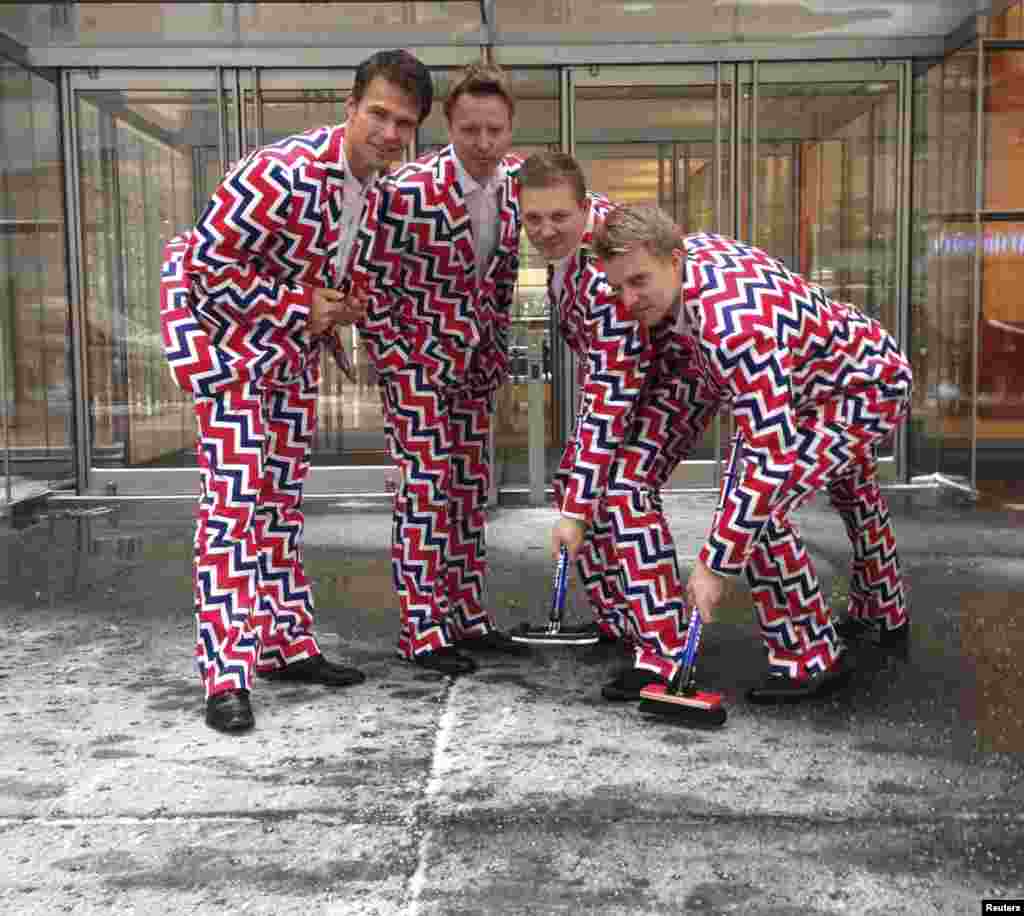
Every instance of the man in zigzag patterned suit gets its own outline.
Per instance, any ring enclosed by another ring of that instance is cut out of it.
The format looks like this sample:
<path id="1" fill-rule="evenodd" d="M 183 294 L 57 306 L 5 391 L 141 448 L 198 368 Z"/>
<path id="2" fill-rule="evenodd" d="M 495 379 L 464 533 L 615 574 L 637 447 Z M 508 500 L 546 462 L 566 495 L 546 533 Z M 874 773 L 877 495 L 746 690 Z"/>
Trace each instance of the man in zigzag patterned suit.
<path id="1" fill-rule="evenodd" d="M 365 300 L 352 290 L 347 266 L 367 193 L 381 168 L 399 158 L 432 105 L 432 84 L 428 70 L 407 51 L 388 51 L 375 54 L 358 67 L 345 123 L 311 130 L 257 150 L 230 170 L 193 231 L 168 243 L 163 271 L 161 313 L 165 351 L 177 383 L 194 397 L 198 422 L 201 489 L 195 545 L 194 580 L 198 638 L 194 656 L 206 693 L 206 722 L 224 732 L 240 732 L 254 725 L 249 696 L 254 672 L 272 679 L 346 686 L 364 681 L 361 671 L 325 661 L 312 630 L 313 599 L 302 561 L 302 493 L 316 421 L 321 343 L 339 359 L 344 354 L 333 332 L 336 324 L 353 323 L 365 310 Z"/>
<path id="2" fill-rule="evenodd" d="M 873 632 L 883 645 L 904 646 L 909 630 L 904 590 L 888 508 L 877 483 L 877 447 L 906 416 L 912 384 L 912 369 L 893 338 L 876 322 L 853 307 L 830 300 L 824 292 L 754 246 L 707 233 L 683 237 L 667 215 L 655 207 L 622 207 L 609 214 L 595 236 L 595 250 L 629 311 L 649 328 L 670 324 L 693 339 L 708 386 L 731 408 L 737 429 L 730 469 L 711 528 L 687 585 L 687 598 L 710 622 L 729 578 L 745 574 L 757 609 L 770 667 L 764 681 L 747 693 L 752 702 L 782 702 L 815 696 L 841 683 L 849 672 L 844 640 L 836 628 L 809 557 L 790 516 L 816 492 L 825 489 L 844 522 L 853 547 L 848 628 L 854 631 Z"/>
<path id="3" fill-rule="evenodd" d="M 515 173 L 519 160 L 508 155 L 515 104 L 505 74 L 495 66 L 475 63 L 455 81 L 444 104 L 452 144 L 401 169 L 379 185 L 359 237 L 358 269 L 366 273 L 371 305 L 359 326 L 369 359 L 378 373 L 392 454 L 402 473 L 395 500 L 392 554 L 394 581 L 400 605 L 399 656 L 411 662 L 452 676 L 476 670 L 473 652 L 520 654 L 527 650 L 499 631 L 485 605 L 485 508 L 490 486 L 489 436 L 496 392 L 507 376 L 510 312 L 517 275 L 520 222 Z"/>
<path id="4" fill-rule="evenodd" d="M 575 559 L 603 639 L 633 643 L 635 662 L 602 689 L 608 700 L 639 700 L 641 689 L 654 682 L 667 683 L 674 675 L 684 639 L 683 589 L 673 540 L 661 507 L 660 491 L 671 471 L 693 448 L 714 413 L 715 404 L 694 361 L 692 341 L 667 324 L 653 331 L 629 314 L 607 283 L 602 268 L 590 248 L 593 231 L 612 207 L 606 198 L 587 192 L 581 166 L 568 154 L 550 152 L 531 155 L 520 169 L 520 198 L 524 225 L 531 242 L 549 262 L 549 299 L 557 313 L 561 333 L 579 360 L 581 397 L 574 435 L 567 442 L 555 480 L 555 500 L 562 516 L 552 535 L 556 554 L 564 542 Z M 581 542 L 576 541 L 578 525 L 587 531 Z"/>

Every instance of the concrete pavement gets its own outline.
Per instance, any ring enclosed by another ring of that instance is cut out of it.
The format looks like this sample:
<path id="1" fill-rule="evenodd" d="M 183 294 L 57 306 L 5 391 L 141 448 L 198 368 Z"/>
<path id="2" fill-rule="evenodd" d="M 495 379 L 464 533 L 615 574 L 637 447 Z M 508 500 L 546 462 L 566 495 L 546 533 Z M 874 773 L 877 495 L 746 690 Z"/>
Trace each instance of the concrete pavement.
<path id="1" fill-rule="evenodd" d="M 759 678 L 763 658 L 747 596 L 740 588 L 704 637 L 700 680 L 726 694 L 730 721 L 717 732 L 681 728 L 602 701 L 598 688 L 626 659 L 614 649 L 537 649 L 529 659 L 484 663 L 477 675 L 452 682 L 402 664 L 392 655 L 397 618 L 388 562 L 390 514 L 359 502 L 311 504 L 306 533 L 307 567 L 316 585 L 318 631 L 328 657 L 359 664 L 369 674 L 365 685 L 342 691 L 259 682 L 252 696 L 258 728 L 242 738 L 221 736 L 203 725 L 201 689 L 191 667 L 190 561 L 193 506 L 179 502 L 50 501 L 26 527 L 0 531 L 0 610 L 5 624 L 0 685 L 4 741 L 0 752 L 0 911 L 5 913 L 514 914 L 980 914 L 982 897 L 1024 898 L 1024 612 L 1024 514 L 893 498 L 893 507 L 913 612 L 912 652 L 907 662 L 862 649 L 851 688 L 815 704 L 775 708 L 747 706 L 742 692 Z M 498 509 L 489 520 L 490 600 L 501 625 L 544 619 L 550 598 L 549 509 Z M 822 504 L 801 513 L 801 528 L 829 594 L 843 597 L 848 549 L 840 521 Z M 698 549 L 712 508 L 710 495 L 667 496 L 666 506 L 685 567 Z M 586 617 L 584 597 L 573 589 L 570 616 Z"/>

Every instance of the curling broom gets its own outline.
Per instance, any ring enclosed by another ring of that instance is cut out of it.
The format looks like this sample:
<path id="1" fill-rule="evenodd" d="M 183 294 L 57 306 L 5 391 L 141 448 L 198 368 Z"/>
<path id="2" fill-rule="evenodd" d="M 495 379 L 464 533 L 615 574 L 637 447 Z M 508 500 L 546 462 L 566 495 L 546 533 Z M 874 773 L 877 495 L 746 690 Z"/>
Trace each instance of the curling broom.
<path id="1" fill-rule="evenodd" d="M 641 712 L 675 718 L 691 724 L 720 726 L 726 721 L 727 713 L 720 694 L 697 690 L 695 683 L 695 663 L 701 635 L 702 623 L 698 610 L 695 606 L 691 612 L 681 665 L 671 685 L 653 684 L 641 689 L 641 700 L 638 707 Z M 725 497 L 734 486 L 742 451 L 742 439 L 738 431 L 734 437 L 728 466 L 723 483 L 723 496 L 716 511 L 716 520 Z"/>
<path id="2" fill-rule="evenodd" d="M 569 561 L 567 549 L 563 544 L 556 567 L 549 620 L 546 626 L 531 627 L 526 623 L 522 624 L 518 631 L 512 631 L 509 635 L 513 641 L 532 645 L 563 646 L 584 646 L 597 644 L 599 636 L 595 630 L 589 629 L 584 632 L 563 629 L 562 624 L 567 587 Z"/>
<path id="3" fill-rule="evenodd" d="M 698 610 L 694 608 L 691 615 L 681 664 L 671 685 L 653 684 L 641 689 L 641 700 L 638 707 L 640 712 L 673 718 L 689 724 L 715 726 L 720 726 L 726 721 L 727 713 L 721 694 L 697 690 L 695 683 L 695 663 L 701 635 L 702 623 Z"/>

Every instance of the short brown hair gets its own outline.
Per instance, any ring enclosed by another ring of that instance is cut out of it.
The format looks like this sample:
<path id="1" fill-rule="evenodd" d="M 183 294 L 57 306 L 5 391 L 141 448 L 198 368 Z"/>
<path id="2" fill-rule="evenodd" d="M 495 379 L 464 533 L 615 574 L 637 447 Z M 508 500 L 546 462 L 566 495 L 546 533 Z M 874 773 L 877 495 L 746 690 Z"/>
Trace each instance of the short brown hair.
<path id="1" fill-rule="evenodd" d="M 482 61 L 468 65 L 463 72 L 453 83 L 444 104 L 445 115 L 450 122 L 453 109 L 459 98 L 465 94 L 481 96 L 492 95 L 502 98 L 509 108 L 510 118 L 515 112 L 515 101 L 507 74 L 500 66 Z"/>
<path id="2" fill-rule="evenodd" d="M 623 205 L 610 210 L 603 222 L 594 229 L 592 248 L 598 259 L 605 261 L 626 253 L 638 245 L 642 245 L 655 257 L 661 260 L 671 260 L 673 250 L 683 247 L 682 232 L 676 223 L 659 207 L 652 205 Z"/>
<path id="3" fill-rule="evenodd" d="M 577 201 L 582 206 L 586 201 L 586 183 L 581 167 L 575 158 L 566 153 L 558 151 L 545 151 L 531 154 L 522 164 L 518 172 L 518 178 L 521 188 L 546 188 L 559 184 L 567 184 L 574 193 Z"/>
<path id="4" fill-rule="evenodd" d="M 375 77 L 379 76 L 401 89 L 414 99 L 419 111 L 419 121 L 421 125 L 431 111 L 433 100 L 433 83 L 429 71 L 421 61 L 409 52 L 402 49 L 377 52 L 361 62 L 357 68 L 351 96 L 357 106 Z"/>

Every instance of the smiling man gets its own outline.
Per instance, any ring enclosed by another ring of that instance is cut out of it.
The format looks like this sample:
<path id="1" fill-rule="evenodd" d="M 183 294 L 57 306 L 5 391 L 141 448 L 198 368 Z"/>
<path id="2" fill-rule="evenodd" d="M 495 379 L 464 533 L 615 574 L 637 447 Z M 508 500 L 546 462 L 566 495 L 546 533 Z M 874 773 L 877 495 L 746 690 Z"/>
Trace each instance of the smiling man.
<path id="1" fill-rule="evenodd" d="M 392 455 L 402 474 L 395 498 L 392 561 L 400 612 L 397 653 L 409 662 L 450 676 L 475 671 L 474 653 L 521 655 L 528 650 L 500 631 L 485 604 L 486 561 L 485 512 L 490 485 L 490 431 L 497 389 L 507 377 L 510 312 L 517 275 L 520 222 L 516 171 L 520 161 L 509 155 L 515 103 L 504 71 L 484 63 L 471 65 L 453 84 L 444 105 L 451 144 L 400 169 L 379 186 L 368 209 L 357 262 L 372 292 L 366 317 L 358 325 L 369 358 L 378 374 Z"/>
<path id="2" fill-rule="evenodd" d="M 595 249 L 627 311 L 655 333 L 669 327 L 693 341 L 701 369 L 719 403 L 730 405 L 737 431 L 730 468 L 709 533 L 687 585 L 687 599 L 711 622 L 729 579 L 745 574 L 758 614 L 770 669 L 762 683 L 747 693 L 753 702 L 782 702 L 815 696 L 841 683 L 849 671 L 843 636 L 869 638 L 887 647 L 905 646 L 909 631 L 903 584 L 888 509 L 877 482 L 877 447 L 906 417 L 912 383 L 911 367 L 893 338 L 875 321 L 852 306 L 830 300 L 824 292 L 754 246 L 712 234 L 682 235 L 669 217 L 655 207 L 622 207 L 609 214 L 595 236 Z M 838 633 L 805 547 L 791 519 L 792 513 L 823 489 L 842 518 L 853 547 L 848 616 Z"/>
<path id="3" fill-rule="evenodd" d="M 556 151 L 531 155 L 519 170 L 521 215 L 529 239 L 548 261 L 548 296 L 562 335 L 578 359 L 580 398 L 574 433 L 566 444 L 555 480 L 555 500 L 561 516 L 552 533 L 555 553 L 565 544 L 576 564 L 603 639 L 622 639 L 633 648 L 633 663 L 601 689 L 609 700 L 638 700 L 642 688 L 652 683 L 667 683 L 675 673 L 687 626 L 682 607 L 683 590 L 674 543 L 661 507 L 660 490 L 676 464 L 692 450 L 712 415 L 701 374 L 692 370 L 692 343 L 669 326 L 654 334 L 628 312 L 606 282 L 602 267 L 591 249 L 592 233 L 612 208 L 607 198 L 586 191 L 582 169 L 571 156 Z"/>
<path id="4" fill-rule="evenodd" d="M 241 732 L 255 724 L 249 698 L 254 672 L 270 679 L 345 687 L 364 681 L 361 671 L 325 661 L 313 632 L 313 597 L 302 563 L 303 485 L 309 470 L 309 448 L 315 431 L 321 344 L 341 358 L 333 327 L 354 322 L 366 309 L 362 296 L 351 293 L 350 252 L 366 200 L 378 172 L 400 157 L 433 104 L 432 81 L 424 65 L 406 51 L 381 51 L 358 66 L 344 124 L 320 127 L 257 149 L 229 171 L 193 231 L 167 243 L 161 282 L 161 315 L 166 356 L 178 385 L 193 396 L 199 431 L 200 498 L 195 543 L 194 584 L 197 625 L 196 664 L 206 695 L 206 723 L 223 732 Z"/>

